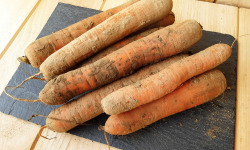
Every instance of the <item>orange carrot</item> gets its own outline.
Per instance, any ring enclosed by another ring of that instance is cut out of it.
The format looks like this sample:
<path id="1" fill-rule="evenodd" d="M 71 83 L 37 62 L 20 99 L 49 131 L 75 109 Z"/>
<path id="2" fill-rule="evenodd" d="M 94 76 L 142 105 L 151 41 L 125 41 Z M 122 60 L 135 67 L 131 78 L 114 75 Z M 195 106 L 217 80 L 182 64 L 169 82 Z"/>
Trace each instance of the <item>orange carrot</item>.
<path id="1" fill-rule="evenodd" d="M 145 79 L 138 82 L 132 85 L 127 86 L 116 91 L 110 94 L 101 101 L 105 113 L 113 115 L 128 111 L 137 107 L 155 100 L 160 98 L 169 93 L 173 91 L 180 85 L 187 80 L 195 76 L 211 69 L 219 65 L 225 61 L 230 57 L 232 50 L 230 46 L 226 44 L 216 44 L 198 53 L 183 59 L 174 63 L 165 69 L 158 73 Z"/>
<path id="2" fill-rule="evenodd" d="M 41 64 L 47 57 L 67 44 L 87 31 L 91 29 L 105 20 L 111 16 L 117 13 L 138 1 L 140 0 L 129 0 L 128 2 L 114 8 L 105 11 L 80 21 L 74 24 L 67 27 L 52 34 L 41 38 L 31 43 L 25 50 L 25 56 L 26 54 L 25 60 L 29 63 L 34 67 L 38 68 Z"/>
<path id="3" fill-rule="evenodd" d="M 101 99 L 103 98 L 112 92 L 118 89 L 123 87 L 134 83 L 139 80 L 143 79 L 158 72 L 162 70 L 172 63 L 185 57 L 187 57 L 187 55 L 178 55 L 180 56 L 175 56 L 160 62 L 159 63 L 148 66 L 141 69 L 137 72 L 125 78 L 123 78 L 103 87 L 85 95 L 81 97 L 74 101 L 72 101 L 57 108 L 52 111 L 49 115 L 46 121 L 46 124 L 48 128 L 54 131 L 59 132 L 65 132 L 73 128 L 79 124 L 75 124 L 77 123 L 83 123 L 103 113 L 103 111 L 101 105 Z M 63 120 L 69 120 L 67 121 L 61 121 Z M 55 119 L 50 119 L 52 118 L 57 118 Z"/>
<path id="4" fill-rule="evenodd" d="M 168 116 L 172 115 L 199 105 L 207 102 L 217 97 L 222 94 L 225 90 L 227 86 L 225 77 L 221 71 L 217 70 L 212 70 L 190 80 L 186 82 L 181 86 L 171 93 L 166 95 L 163 97 L 157 100 L 137 108 L 130 111 L 115 115 L 110 116 L 106 122 L 104 127 L 105 131 L 111 134 L 116 135 L 123 135 L 131 133 L 141 129 L 159 120 Z"/>
<path id="5" fill-rule="evenodd" d="M 47 83 L 44 88 L 39 95 L 40 100 L 46 104 L 52 105 L 65 103 L 72 98 L 86 91 L 88 91 L 104 85 L 114 81 L 122 77 L 130 74 L 137 69 L 148 64 L 157 62 L 166 58 L 170 56 L 181 52 L 186 49 L 190 47 L 201 39 L 202 34 L 202 30 L 200 24 L 193 20 L 189 20 L 177 25 L 173 25 L 166 27 L 151 34 L 143 38 L 131 43 L 99 60 L 91 64 L 66 73 L 61 75 L 60 75 Z"/>
<path id="6" fill-rule="evenodd" d="M 90 30 L 86 32 L 77 38 L 72 41 L 68 44 L 48 57 L 40 66 L 40 70 L 46 80 L 49 80 L 60 74 L 67 72 L 71 68 L 82 61 L 106 47 L 112 44 L 128 35 L 149 25 L 161 19 L 165 16 L 169 14 L 172 8 L 172 0 L 140 0 L 114 15 L 109 18 Z"/>
<path id="7" fill-rule="evenodd" d="M 145 27 L 137 32 L 140 32 L 138 33 L 143 32 L 150 29 L 155 28 L 161 27 L 165 27 L 169 25 L 172 25 L 175 21 L 175 14 L 171 11 L 168 15 L 161 20 L 157 22 Z"/>
<path id="8" fill-rule="evenodd" d="M 105 49 L 99 52 L 93 56 L 85 60 L 75 67 L 75 69 L 81 66 L 85 66 L 86 65 L 94 62 L 100 59 L 117 50 L 132 42 L 142 38 L 149 35 L 150 34 L 169 25 L 171 25 L 174 23 L 175 19 L 175 17 L 173 12 L 169 12 L 171 13 L 165 17 L 161 20 L 142 29 L 136 33 L 121 40 Z"/>
<path id="9" fill-rule="evenodd" d="M 128 37 L 118 42 L 103 50 L 88 59 L 87 59 L 80 64 L 80 66 L 84 66 L 92 63 L 102 58 L 115 51 L 116 51 L 130 43 L 147 36 L 152 33 L 158 30 L 164 28 L 162 27 L 157 27 L 159 28 L 155 28 L 147 30 L 141 33 L 137 34 L 133 36 Z"/>

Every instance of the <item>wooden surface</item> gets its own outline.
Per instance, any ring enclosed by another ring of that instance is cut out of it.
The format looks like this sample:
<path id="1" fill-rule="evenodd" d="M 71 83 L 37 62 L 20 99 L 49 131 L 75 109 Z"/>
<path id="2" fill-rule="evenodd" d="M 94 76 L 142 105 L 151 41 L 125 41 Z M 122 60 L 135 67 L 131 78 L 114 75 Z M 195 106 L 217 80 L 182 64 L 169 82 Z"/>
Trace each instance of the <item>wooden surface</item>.
<path id="1" fill-rule="evenodd" d="M 237 81 L 238 79 L 237 86 L 237 100 L 236 119 L 236 135 L 235 146 L 237 150 L 249 149 L 250 137 L 250 116 L 249 118 L 250 110 L 250 58 L 249 60 L 250 53 L 249 49 L 250 45 L 250 16 L 250 9 L 245 9 L 241 8 L 240 10 L 239 8 L 239 43 L 238 64 L 237 77 L 238 75 Z"/>
<path id="2" fill-rule="evenodd" d="M 24 23 L 26 19 L 28 19 L 30 15 L 31 15 L 39 1 L 40 0 L 31 0 L 33 1 L 27 0 L 21 0 L 23 1 L 17 0 L 1 0 L 0 3 L 0 18 L 1 22 L 0 35 L 0 60 L 4 53 L 8 48 L 8 46 L 10 46 L 12 42 L 15 38 L 23 26 L 23 22 Z M 4 14 L 8 14 L 9 15 L 4 15 Z M 6 7 L 6 5 L 8 6 L 10 7 Z"/>
<path id="3" fill-rule="evenodd" d="M 213 3 L 222 4 L 235 6 L 241 8 L 250 8 L 250 1 L 248 0 L 198 0 L 201 1 L 209 2 Z"/>
<path id="4" fill-rule="evenodd" d="M 1 125 L 0 132 L 0 144 L 2 148 L 10 150 L 22 149 L 29 149 L 31 146 L 40 128 L 40 125 L 36 125 L 32 123 L 19 119 L 9 115 L 6 115 L 0 112 L 0 127 Z"/>
<path id="5" fill-rule="evenodd" d="M 19 64 L 16 59 L 19 56 L 23 56 L 25 47 L 37 37 L 43 27 L 56 6 L 58 2 L 62 2 L 95 9 L 100 9 L 105 10 L 116 6 L 125 2 L 127 0 L 94 0 L 90 1 L 86 0 L 38 0 L 39 3 L 32 8 L 32 13 L 29 13 L 22 23 L 17 25 L 19 29 L 7 30 L 13 33 L 17 33 L 17 35 L 12 38 L 11 44 L 6 48 L 6 52 L 0 61 L 0 79 L 1 77 L 0 92 L 6 86 Z M 0 145 L 4 145 L 6 149 L 28 149 L 32 144 L 35 145 L 35 149 L 107 149 L 106 145 L 95 142 L 69 134 L 63 133 L 55 133 L 46 129 L 43 131 L 42 135 L 56 138 L 49 140 L 40 137 L 34 144 L 34 140 L 40 127 L 41 126 L 0 113 L 1 121 L 0 120 L 1 130 L 5 131 L 0 133 Z M 240 35 L 250 33 L 250 17 L 250 10 L 246 9 L 239 9 L 236 7 L 192 0 L 173 0 L 174 4 L 173 10 L 176 15 L 176 23 L 180 22 L 186 19 L 195 19 L 201 23 L 205 30 L 220 32 L 230 34 L 237 38 Z M 250 36 L 243 36 L 239 38 L 238 74 L 237 93 L 237 103 L 235 149 L 240 150 L 248 149 L 248 144 L 250 141 L 250 127 L 249 129 L 250 120 L 247 116 L 250 112 L 250 98 L 249 94 L 250 88 L 249 69 L 249 61 L 247 57 L 249 53 L 248 48 L 247 40 L 250 41 Z M 17 6 L 24 11 L 27 7 L 27 3 Z M 12 7 L 6 2 L 4 7 Z M 11 14 L 6 13 L 6 19 Z M 0 28 L 2 28 L 2 24 L 0 24 Z M 10 133 L 11 137 L 6 133 Z M 26 147 L 22 145 L 25 143 Z"/>

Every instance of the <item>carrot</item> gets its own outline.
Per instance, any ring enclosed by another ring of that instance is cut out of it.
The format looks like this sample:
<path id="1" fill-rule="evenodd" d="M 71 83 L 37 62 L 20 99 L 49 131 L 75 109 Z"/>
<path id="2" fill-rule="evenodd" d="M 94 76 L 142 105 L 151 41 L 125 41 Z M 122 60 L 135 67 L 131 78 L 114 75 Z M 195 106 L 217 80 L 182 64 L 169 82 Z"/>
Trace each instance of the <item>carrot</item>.
<path id="1" fill-rule="evenodd" d="M 217 97 L 222 94 L 225 90 L 227 86 L 225 77 L 221 71 L 217 70 L 212 70 L 196 77 L 195 77 L 188 81 L 171 93 L 166 95 L 159 99 L 127 112 L 122 113 L 117 115 L 111 115 L 108 119 L 105 124 L 104 130 L 109 133 L 115 135 L 123 135 L 131 133 L 141 129 L 157 121 L 166 117 L 183 111 L 207 102 Z"/>
<path id="2" fill-rule="evenodd" d="M 137 69 L 148 64 L 157 62 L 166 58 L 170 56 L 181 52 L 194 44 L 200 40 L 202 35 L 202 30 L 200 24 L 193 20 L 189 20 L 177 25 L 173 25 L 166 27 L 151 34 L 143 38 L 131 43 L 99 60 L 91 64 L 66 73 L 59 76 L 48 82 L 43 89 L 39 94 L 39 99 L 46 104 L 52 105 L 65 103 L 72 98 L 86 91 L 88 91 L 104 85 L 114 81 L 122 77 L 133 73 Z"/>
<path id="3" fill-rule="evenodd" d="M 47 36 L 41 38 L 33 42 L 25 49 L 25 53 L 26 57 L 20 58 L 18 59 L 25 59 L 25 61 L 23 62 L 29 63 L 34 67 L 38 68 L 41 64 L 47 57 L 67 44 L 73 40 L 102 22 L 108 18 L 140 0 L 129 0 L 128 2 L 114 8 L 105 11 L 98 14 L 85 19 L 78 22 L 65 28 Z"/>
<path id="4" fill-rule="evenodd" d="M 87 59 L 80 64 L 80 66 L 84 66 L 92 63 L 104 57 L 113 52 L 118 50 L 128 44 L 142 38 L 147 36 L 152 33 L 158 30 L 164 28 L 162 27 L 157 27 L 159 28 L 155 28 L 147 30 L 141 33 L 137 34 L 133 36 L 128 37 L 118 42 L 103 50 L 88 59 Z"/>
<path id="5" fill-rule="evenodd" d="M 192 77 L 202 73 L 215 67 L 222 63 L 230 57 L 232 50 L 230 46 L 226 44 L 216 44 L 200 52 L 188 57 L 174 63 L 165 69 L 158 73 L 143 80 L 137 82 L 137 83 L 127 86 L 116 91 L 110 94 L 103 99 L 101 103 L 105 113 L 115 115 L 113 114 L 118 114 L 132 109 L 160 98 L 176 89 L 180 85 L 184 82 Z"/>
<path id="6" fill-rule="evenodd" d="M 46 122 L 47 127 L 52 130 L 58 132 L 65 132 L 77 126 L 76 122 L 79 123 L 83 123 L 103 113 L 103 111 L 101 105 L 101 99 L 105 97 L 105 96 L 118 89 L 123 87 L 134 83 L 139 80 L 143 79 L 158 72 L 162 70 L 172 63 L 185 57 L 187 57 L 187 55 L 178 55 L 180 56 L 175 56 L 160 62 L 159 63 L 148 66 L 141 69 L 135 73 L 125 78 L 123 78 L 103 87 L 85 95 L 81 97 L 74 101 L 72 101 L 59 107 L 55 109 L 49 114 L 47 119 Z M 67 122 L 61 120 L 68 120 Z M 57 119 L 52 119 L 52 118 L 56 118 Z"/>
<path id="7" fill-rule="evenodd" d="M 165 16 L 169 14 L 172 8 L 172 0 L 140 0 L 107 19 L 95 27 L 78 37 L 62 48 L 51 55 L 41 64 L 40 69 L 44 77 L 47 81 L 51 79 L 60 74 L 67 72 L 71 68 L 85 59 L 89 57 L 97 52 L 121 39 L 128 35 L 161 19 Z M 149 9 L 151 11 L 145 11 Z"/>
<path id="8" fill-rule="evenodd" d="M 174 13 L 172 12 L 170 12 L 170 14 L 159 21 L 146 27 L 142 29 L 136 33 L 121 40 L 105 49 L 99 52 L 93 56 L 87 59 L 82 62 L 77 66 L 76 65 L 75 69 L 81 66 L 85 66 L 86 65 L 94 62 L 100 59 L 117 50 L 132 42 L 142 38 L 149 35 L 150 34 L 169 25 L 171 25 L 174 23 L 175 19 Z"/>
<path id="9" fill-rule="evenodd" d="M 145 27 L 135 33 L 139 32 L 140 33 L 153 28 L 164 27 L 171 25 L 175 22 L 175 14 L 171 11 L 168 15 L 159 21 L 150 25 Z"/>

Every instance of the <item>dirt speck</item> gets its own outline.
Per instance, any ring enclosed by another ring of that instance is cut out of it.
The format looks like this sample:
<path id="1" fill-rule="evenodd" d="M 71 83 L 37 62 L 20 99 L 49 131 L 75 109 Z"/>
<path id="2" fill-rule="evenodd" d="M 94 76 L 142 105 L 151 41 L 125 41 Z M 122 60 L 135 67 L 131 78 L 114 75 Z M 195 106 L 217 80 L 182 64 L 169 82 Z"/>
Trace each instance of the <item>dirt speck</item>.
<path id="1" fill-rule="evenodd" d="M 94 23 L 92 22 L 87 23 L 89 24 L 84 24 L 84 28 L 88 30 L 89 29 L 93 27 Z"/>
<path id="2" fill-rule="evenodd" d="M 217 138 L 216 137 L 215 133 L 219 132 L 217 131 L 219 130 L 210 128 L 207 132 L 207 134 L 210 138 L 211 139 Z"/>

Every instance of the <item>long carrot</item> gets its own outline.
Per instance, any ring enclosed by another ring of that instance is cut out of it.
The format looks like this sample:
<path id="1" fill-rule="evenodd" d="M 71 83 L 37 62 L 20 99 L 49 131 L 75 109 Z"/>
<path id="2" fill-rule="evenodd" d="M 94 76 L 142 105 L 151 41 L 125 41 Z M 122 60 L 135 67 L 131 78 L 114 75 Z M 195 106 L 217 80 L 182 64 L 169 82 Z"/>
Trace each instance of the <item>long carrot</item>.
<path id="1" fill-rule="evenodd" d="M 132 42 L 136 41 L 137 40 L 147 36 L 152 33 L 158 30 L 163 28 L 164 27 L 159 27 L 157 28 L 149 29 L 141 33 L 137 34 L 136 34 L 133 36 L 128 37 L 116 43 L 101 51 L 95 55 L 91 57 L 88 59 L 87 59 L 80 64 L 78 65 L 82 66 L 85 66 L 94 62 L 102 58 L 115 51 L 116 51 Z"/>
<path id="2" fill-rule="evenodd" d="M 86 91 L 91 90 L 109 83 L 122 77 L 130 74 L 137 69 L 141 67 L 164 59 L 172 55 L 179 53 L 188 48 L 200 40 L 202 35 L 202 30 L 200 24 L 193 20 L 189 20 L 177 25 L 173 25 L 166 27 L 151 34 L 143 38 L 131 43 L 99 60 L 91 64 L 66 73 L 59 76 L 50 81 L 46 84 L 44 88 L 39 94 L 40 100 L 46 104 L 52 105 L 65 103 L 70 99 Z"/>
<path id="3" fill-rule="evenodd" d="M 71 68 L 82 61 L 82 60 L 86 59 L 97 52 L 121 39 L 128 35 L 161 19 L 165 16 L 169 14 L 172 8 L 172 0 L 140 0 L 119 12 L 110 17 L 98 25 L 80 36 L 72 41 L 68 44 L 48 57 L 40 66 L 40 70 L 46 80 L 49 80 L 60 74 L 67 72 Z M 149 9 L 151 11 L 145 11 Z"/>
<path id="4" fill-rule="evenodd" d="M 73 40 L 78 37 L 82 34 L 94 27 L 102 20 L 97 17 L 98 16 L 107 14 L 111 15 L 110 13 L 111 11 L 115 14 L 116 9 L 121 8 L 121 9 L 126 6 L 127 6 L 134 1 L 139 1 L 137 0 L 132 0 L 122 5 L 106 11 L 91 17 L 85 19 L 56 32 L 49 35 L 41 38 L 33 42 L 26 48 L 25 53 L 27 53 L 27 56 L 23 56 L 18 58 L 19 61 L 27 64 L 31 64 L 34 67 L 40 67 L 41 63 L 50 55 Z M 175 16 L 173 12 L 171 12 L 161 20 L 150 25 L 138 31 L 138 33 L 140 33 L 150 29 L 155 28 L 164 27 L 173 24 L 175 20 Z M 93 26 L 90 28 L 85 28 L 91 26 L 85 25 L 92 19 L 96 23 L 91 23 Z M 63 33 L 66 32 L 72 32 L 69 34 L 74 34 L 74 39 L 73 36 L 65 37 L 67 35 Z M 63 43 L 57 43 L 57 41 L 63 41 Z M 100 17 L 104 20 L 105 17 Z M 55 40 L 54 36 L 58 37 Z M 109 17 L 109 16 L 106 15 L 106 17 Z M 55 45 L 56 46 L 51 46 L 51 45 Z M 41 51 L 41 47 L 43 48 Z"/>
<path id="5" fill-rule="evenodd" d="M 105 11 L 98 14 L 85 19 L 78 22 L 65 28 L 47 36 L 41 38 L 31 43 L 25 50 L 26 59 L 27 63 L 29 63 L 34 67 L 38 68 L 41 64 L 47 57 L 67 44 L 87 31 L 91 29 L 105 20 L 115 14 L 126 8 L 134 3 L 140 1 L 138 0 L 129 0 L 129 1 L 121 5 L 111 9 Z"/>
<path id="6" fill-rule="evenodd" d="M 105 49 L 99 52 L 93 56 L 85 60 L 75 67 L 76 68 L 92 63 L 100 59 L 117 50 L 132 42 L 142 38 L 162 28 L 173 24 L 175 20 L 175 16 L 173 12 L 169 12 L 171 13 L 165 17 L 161 20 L 142 29 L 137 32 L 139 33 L 135 33 L 121 40 Z"/>
<path id="7" fill-rule="evenodd" d="M 216 44 L 200 52 L 176 62 L 160 72 L 156 74 L 138 82 L 132 85 L 127 86 L 116 91 L 110 94 L 102 100 L 102 106 L 105 112 L 105 113 L 115 115 L 113 114 L 118 114 L 132 109 L 160 98 L 176 89 L 180 85 L 184 82 L 192 77 L 202 73 L 211 69 L 217 66 L 222 63 L 230 57 L 232 50 L 230 46 L 226 44 Z"/>
<path id="8" fill-rule="evenodd" d="M 49 114 L 47 119 L 46 122 L 47 127 L 52 130 L 58 132 L 65 132 L 73 128 L 79 124 L 76 123 L 83 123 L 103 113 L 103 110 L 101 106 L 101 99 L 103 98 L 112 92 L 118 89 L 123 87 L 134 83 L 139 80 L 143 79 L 160 71 L 167 67 L 169 65 L 183 58 L 187 57 L 187 55 L 179 55 L 167 59 L 158 63 L 145 67 L 141 69 L 135 73 L 129 76 L 116 81 L 103 87 L 85 95 L 79 98 L 78 99 L 65 104 L 55 109 Z M 63 120 L 68 120 L 66 121 L 61 121 Z M 56 119 L 51 119 L 54 118 Z"/>
<path id="9" fill-rule="evenodd" d="M 122 113 L 117 115 L 111 115 L 106 122 L 104 127 L 105 131 L 111 134 L 116 135 L 123 135 L 131 133 L 141 129 L 159 120 L 168 116 L 172 115 L 199 105 L 207 102 L 217 97 L 222 94 L 225 90 L 227 85 L 226 83 L 226 79 L 222 72 L 218 70 L 212 70 L 196 77 L 186 82 L 181 86 L 171 93 L 166 95 L 163 97 L 157 100 L 127 112 Z"/>

